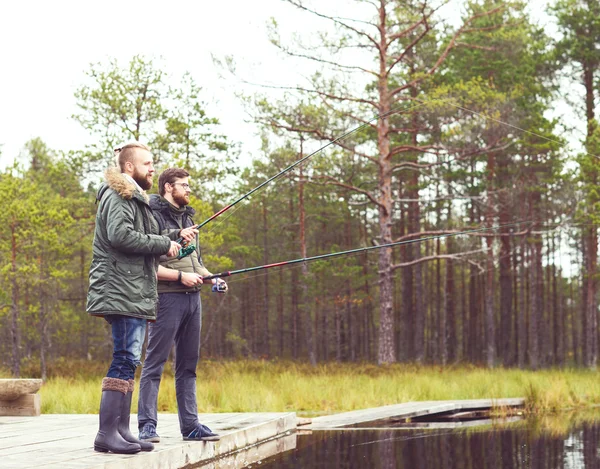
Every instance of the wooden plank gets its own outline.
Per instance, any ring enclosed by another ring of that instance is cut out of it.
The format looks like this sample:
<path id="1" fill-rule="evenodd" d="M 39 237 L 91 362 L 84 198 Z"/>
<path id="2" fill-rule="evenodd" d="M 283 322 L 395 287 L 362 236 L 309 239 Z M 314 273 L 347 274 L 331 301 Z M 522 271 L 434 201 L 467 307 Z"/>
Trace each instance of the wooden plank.
<path id="1" fill-rule="evenodd" d="M 26 394 L 14 400 L 8 401 L 0 400 L 0 416 L 39 416 L 41 413 L 41 399 L 39 394 Z"/>
<path id="2" fill-rule="evenodd" d="M 19 435 L 0 439 L 0 467 L 17 469 L 26 468 L 91 469 L 130 468 L 177 468 L 216 458 L 270 441 L 279 436 L 293 436 L 295 446 L 295 435 L 296 417 L 294 413 L 270 413 L 242 414 L 224 414 L 221 422 L 216 414 L 199 415 L 200 421 L 210 423 L 212 429 L 222 435 L 220 442 L 187 442 L 183 440 L 179 431 L 179 422 L 176 414 L 159 414 L 161 442 L 155 445 L 155 451 L 133 455 L 121 455 L 98 453 L 93 450 L 93 440 L 98 429 L 98 415 L 63 416 L 55 415 L 43 415 L 35 419 L 7 422 L 4 417 L 0 418 L 0 426 L 19 428 Z M 292 448 L 290 441 L 269 443 L 265 448 L 286 449 Z M 131 428 L 133 433 L 137 426 L 136 415 L 132 415 Z"/>
<path id="3" fill-rule="evenodd" d="M 254 464 L 260 464 L 260 461 L 272 456 L 296 449 L 297 435 L 292 433 L 291 435 L 269 440 L 265 442 L 234 453 L 209 463 L 201 468 L 204 469 L 241 468 L 250 467 L 254 467 Z"/>
<path id="4" fill-rule="evenodd" d="M 445 401 L 431 401 L 411 402 L 368 409 L 359 410 L 326 416 L 314 417 L 311 424 L 302 428 L 309 430 L 327 429 L 374 423 L 388 420 L 409 419 L 429 415 L 458 411 L 464 411 L 476 409 L 490 409 L 496 407 L 520 407 L 524 405 L 524 399 L 520 398 L 513 399 L 488 399 Z"/>
<path id="5" fill-rule="evenodd" d="M 488 427 L 493 424 L 502 423 L 502 424 L 522 421 L 524 417 L 508 417 L 497 419 L 484 419 L 462 422 L 458 421 L 454 422 L 450 421 L 442 422 L 417 422 L 403 423 L 402 426 L 382 426 L 370 427 L 366 425 L 359 427 L 337 427 L 327 428 L 327 431 L 334 432 L 354 432 L 367 430 L 370 431 L 411 431 L 417 429 L 456 429 L 470 427 Z M 305 434 L 309 435 L 314 432 L 311 430 L 298 430 L 296 434 L 300 435 Z M 319 431 L 323 429 L 317 429 L 314 431 Z"/>
<path id="6" fill-rule="evenodd" d="M 328 428 L 353 425 L 387 419 L 393 417 L 410 418 L 434 412 L 445 412 L 454 410 L 455 406 L 451 403 L 430 401 L 416 403 L 413 402 L 354 411 L 327 416 L 313 418 L 312 424 L 307 425 L 305 428 L 309 429 Z"/>

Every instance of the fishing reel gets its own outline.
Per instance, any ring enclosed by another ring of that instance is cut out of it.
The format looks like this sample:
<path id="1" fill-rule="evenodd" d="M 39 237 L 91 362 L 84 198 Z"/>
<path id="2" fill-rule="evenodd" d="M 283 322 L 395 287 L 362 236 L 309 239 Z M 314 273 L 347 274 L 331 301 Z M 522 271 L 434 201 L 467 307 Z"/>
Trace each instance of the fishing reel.
<path id="1" fill-rule="evenodd" d="M 195 244 L 191 243 L 187 244 L 182 244 L 182 247 L 179 252 L 177 256 L 177 259 L 181 259 L 186 257 L 194 252 L 195 252 L 196 248 Z"/>
<path id="2" fill-rule="evenodd" d="M 227 291 L 227 287 L 225 283 L 223 282 L 218 282 L 217 280 L 217 283 L 213 284 L 211 290 L 212 292 L 219 293 L 224 293 Z"/>

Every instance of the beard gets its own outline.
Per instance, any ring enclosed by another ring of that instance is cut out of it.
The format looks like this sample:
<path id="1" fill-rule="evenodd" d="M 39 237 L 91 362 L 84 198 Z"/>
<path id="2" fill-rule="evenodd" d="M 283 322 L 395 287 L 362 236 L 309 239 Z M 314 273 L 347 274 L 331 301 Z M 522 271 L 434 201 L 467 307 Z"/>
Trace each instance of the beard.
<path id="1" fill-rule="evenodd" d="M 140 173 L 136 168 L 132 177 L 140 187 L 144 190 L 149 190 L 152 186 L 153 182 L 152 177 L 152 175 L 147 173 L 144 175 Z"/>
<path id="2" fill-rule="evenodd" d="M 177 193 L 173 193 L 172 195 L 173 199 L 179 207 L 182 207 L 188 205 L 190 201 L 189 196 L 189 195 Z"/>

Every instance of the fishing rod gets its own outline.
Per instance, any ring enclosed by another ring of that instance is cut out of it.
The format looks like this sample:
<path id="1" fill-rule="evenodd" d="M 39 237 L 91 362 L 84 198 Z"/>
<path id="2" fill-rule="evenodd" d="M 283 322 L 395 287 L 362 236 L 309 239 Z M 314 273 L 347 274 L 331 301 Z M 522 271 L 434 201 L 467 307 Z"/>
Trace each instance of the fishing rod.
<path id="1" fill-rule="evenodd" d="M 402 111 L 409 111 L 415 108 L 431 103 L 432 101 L 417 100 L 421 104 L 405 109 L 393 109 L 384 114 L 377 115 L 355 128 L 336 138 L 314 152 L 300 159 L 240 197 L 233 202 L 226 206 L 198 225 L 194 225 L 194 228 L 199 229 L 260 189 L 274 180 L 290 171 L 303 162 L 329 146 L 335 143 L 368 125 L 372 122 Z M 464 111 L 470 112 L 483 118 L 489 120 L 508 126 L 515 129 L 541 138 L 554 143 L 562 147 L 566 144 L 511 124 L 456 104 L 448 100 L 437 98 L 437 100 Z M 177 257 L 182 258 L 194 252 L 196 248 L 194 244 L 186 244 L 182 237 L 176 241 L 183 245 Z M 599 156 L 586 153 L 594 157 L 599 158 Z"/>
<path id="2" fill-rule="evenodd" d="M 377 115 L 358 126 L 346 132 L 340 136 L 329 142 L 315 151 L 291 164 L 278 173 L 264 181 L 254 188 L 229 204 L 205 220 L 201 223 L 192 226 L 192 228 L 199 229 L 204 226 L 256 192 L 271 182 L 292 170 L 303 162 L 330 146 L 369 125 L 374 121 L 378 120 L 403 111 L 409 111 L 425 104 L 424 103 L 405 109 L 396 108 L 384 113 Z M 185 244 L 181 236 L 176 242 L 182 244 L 182 248 L 179 252 L 177 257 L 180 259 L 194 252 L 196 247 L 193 243 Z"/>
<path id="3" fill-rule="evenodd" d="M 522 221 L 474 229 L 458 232 L 395 242 L 342 251 L 334 253 L 325 254 L 286 261 L 263 265 L 213 274 L 209 276 L 203 277 L 203 281 L 221 278 L 244 273 L 276 267 L 289 265 L 316 260 L 329 258 L 390 247 L 438 239 L 451 237 L 480 232 L 496 230 L 496 229 L 528 223 Z M 219 288 L 219 282 L 213 285 L 213 291 L 218 292 L 223 292 Z"/>

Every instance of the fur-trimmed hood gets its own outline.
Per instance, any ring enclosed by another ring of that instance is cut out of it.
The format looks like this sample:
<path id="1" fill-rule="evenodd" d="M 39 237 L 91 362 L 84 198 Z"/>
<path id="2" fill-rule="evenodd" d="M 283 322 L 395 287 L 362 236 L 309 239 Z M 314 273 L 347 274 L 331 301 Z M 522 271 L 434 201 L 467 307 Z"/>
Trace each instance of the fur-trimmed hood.
<path id="1" fill-rule="evenodd" d="M 112 189 L 124 199 L 129 200 L 136 196 L 148 203 L 149 199 L 145 191 L 140 191 L 132 182 L 127 179 L 123 173 L 121 173 L 117 167 L 111 167 L 105 171 L 105 181 L 98 191 L 97 200 L 100 200 L 108 188 Z"/>

